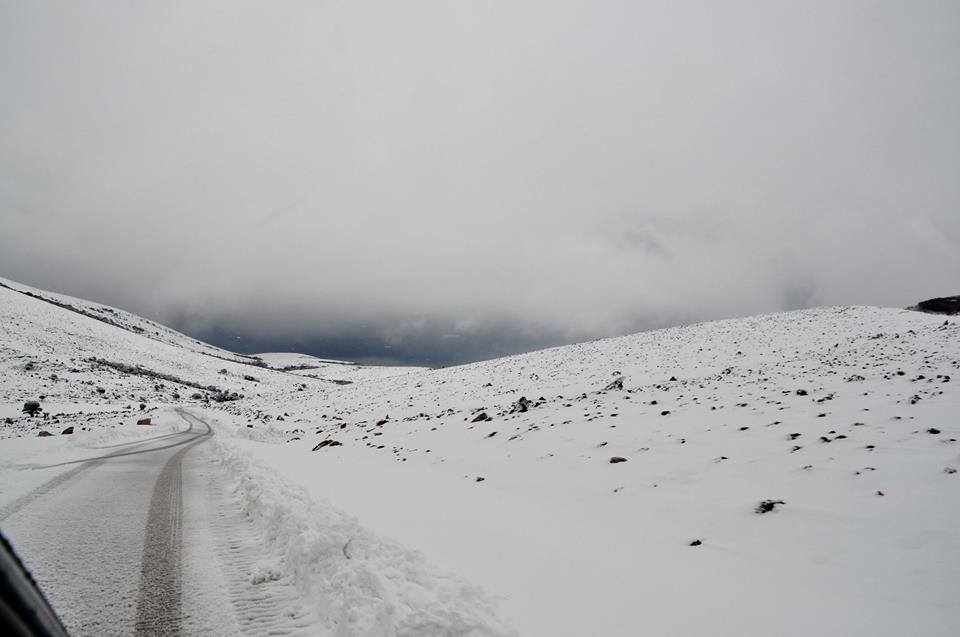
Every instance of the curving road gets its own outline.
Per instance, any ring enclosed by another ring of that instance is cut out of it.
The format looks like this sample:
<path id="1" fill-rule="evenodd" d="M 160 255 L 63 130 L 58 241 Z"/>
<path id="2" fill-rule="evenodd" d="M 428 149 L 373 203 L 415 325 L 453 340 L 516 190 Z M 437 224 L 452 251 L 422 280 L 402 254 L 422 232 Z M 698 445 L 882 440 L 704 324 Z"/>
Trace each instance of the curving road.
<path id="1" fill-rule="evenodd" d="M 184 630 L 183 596 L 181 581 L 183 546 L 182 538 L 184 457 L 213 435 L 208 423 L 185 411 L 177 411 L 188 427 L 183 431 L 111 447 L 111 451 L 72 462 L 49 466 L 70 466 L 63 473 L 0 509 L 0 526 L 31 570 L 72 635 L 180 635 Z"/>

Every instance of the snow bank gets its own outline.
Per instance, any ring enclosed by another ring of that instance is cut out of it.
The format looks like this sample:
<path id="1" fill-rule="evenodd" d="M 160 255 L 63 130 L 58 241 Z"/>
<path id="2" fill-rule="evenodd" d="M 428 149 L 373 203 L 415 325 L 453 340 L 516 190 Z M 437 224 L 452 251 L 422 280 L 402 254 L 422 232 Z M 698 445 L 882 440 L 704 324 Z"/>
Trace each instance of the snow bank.
<path id="1" fill-rule="evenodd" d="M 499 617 L 495 601 L 484 592 L 430 566 L 420 554 L 377 536 L 359 525 L 356 519 L 310 497 L 305 490 L 280 478 L 266 465 L 222 438 L 214 438 L 215 453 L 233 482 L 233 487 L 243 510 L 262 533 L 267 546 L 280 560 L 279 568 L 292 576 L 304 599 L 313 603 L 321 623 L 335 635 L 410 637 L 498 636 L 517 634 Z"/>

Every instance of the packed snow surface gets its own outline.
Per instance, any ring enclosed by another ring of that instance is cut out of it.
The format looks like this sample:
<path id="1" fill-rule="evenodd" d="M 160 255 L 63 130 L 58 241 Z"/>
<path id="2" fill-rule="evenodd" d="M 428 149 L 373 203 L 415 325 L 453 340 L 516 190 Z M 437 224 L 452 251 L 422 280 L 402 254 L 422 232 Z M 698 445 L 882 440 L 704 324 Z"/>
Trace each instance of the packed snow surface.
<path id="1" fill-rule="evenodd" d="M 187 507 L 185 533 L 191 528 L 190 512 L 221 511 L 199 535 L 211 550 L 187 549 L 186 556 L 208 556 L 230 599 L 237 580 L 283 584 L 270 630 L 343 635 L 705 635 L 953 635 L 960 624 L 960 451 L 959 442 L 960 322 L 954 318 L 876 307 L 824 308 L 671 328 L 439 370 L 364 367 L 295 354 L 264 354 L 252 359 L 213 348 L 117 310 L 113 324 L 87 315 L 97 305 L 71 299 L 82 312 L 0 287 L 0 362 L 4 423 L 0 443 L 0 507 L 36 487 L 38 467 L 138 433 L 134 421 L 152 413 L 166 424 L 175 405 L 211 422 L 215 435 L 197 450 L 197 473 L 184 480 L 212 504 Z M 229 601 L 201 598 L 193 612 L 221 613 Z M 48 417 L 19 414 L 25 400 L 40 400 Z M 242 560 L 217 546 L 231 528 Z M 232 603 L 240 625 L 247 611 Z M 75 424 L 74 436 L 57 435 Z"/>

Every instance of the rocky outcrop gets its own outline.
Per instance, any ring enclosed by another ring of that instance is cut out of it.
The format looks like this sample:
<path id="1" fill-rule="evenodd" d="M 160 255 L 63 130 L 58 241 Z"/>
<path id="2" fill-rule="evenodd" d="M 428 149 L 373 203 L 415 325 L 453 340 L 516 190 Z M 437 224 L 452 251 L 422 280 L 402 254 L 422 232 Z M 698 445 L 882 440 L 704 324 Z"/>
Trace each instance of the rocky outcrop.
<path id="1" fill-rule="evenodd" d="M 935 298 L 919 302 L 913 309 L 925 312 L 953 315 L 960 314 L 960 295 L 955 296 Z"/>

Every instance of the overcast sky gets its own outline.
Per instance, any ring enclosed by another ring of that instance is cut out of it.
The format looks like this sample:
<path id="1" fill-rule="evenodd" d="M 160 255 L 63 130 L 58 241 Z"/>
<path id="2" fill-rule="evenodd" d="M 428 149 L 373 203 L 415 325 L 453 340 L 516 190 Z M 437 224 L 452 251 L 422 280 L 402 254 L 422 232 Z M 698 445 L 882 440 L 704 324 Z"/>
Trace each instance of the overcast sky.
<path id="1" fill-rule="evenodd" d="M 907 305 L 930 296 L 960 293 L 960 1 L 614 1 L 594 0 L 180 2 L 0 0 L 0 274 L 30 284 L 109 303 L 243 349 L 301 347 L 327 355 L 447 363 L 678 323 L 829 304 Z"/>

